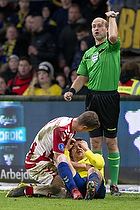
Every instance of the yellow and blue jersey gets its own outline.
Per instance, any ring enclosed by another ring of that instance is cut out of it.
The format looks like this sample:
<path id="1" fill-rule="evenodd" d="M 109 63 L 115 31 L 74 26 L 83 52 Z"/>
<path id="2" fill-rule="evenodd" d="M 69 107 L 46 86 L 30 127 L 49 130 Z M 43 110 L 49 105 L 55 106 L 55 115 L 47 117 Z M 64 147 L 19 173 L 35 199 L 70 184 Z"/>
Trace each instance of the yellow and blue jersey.
<path id="1" fill-rule="evenodd" d="M 83 159 L 78 162 L 78 163 L 82 163 L 91 165 L 93 166 L 101 172 L 102 174 L 103 180 L 104 178 L 104 168 L 105 162 L 103 157 L 99 154 L 95 154 L 90 150 L 89 150 L 85 152 L 86 158 Z M 82 178 L 87 177 L 87 175 L 88 171 L 84 169 L 76 169 L 76 170 L 80 175 Z M 64 155 L 65 154 L 70 160 L 69 154 L 69 151 L 65 151 Z"/>

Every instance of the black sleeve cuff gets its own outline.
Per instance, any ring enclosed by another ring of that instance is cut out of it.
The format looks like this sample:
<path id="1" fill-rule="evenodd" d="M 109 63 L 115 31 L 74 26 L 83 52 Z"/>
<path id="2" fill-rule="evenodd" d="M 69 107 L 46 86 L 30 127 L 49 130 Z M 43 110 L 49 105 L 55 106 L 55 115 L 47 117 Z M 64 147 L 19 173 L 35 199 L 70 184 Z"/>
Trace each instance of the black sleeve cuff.
<path id="1" fill-rule="evenodd" d="M 74 88 L 71 88 L 70 87 L 69 92 L 73 93 L 73 96 L 76 92 Z"/>

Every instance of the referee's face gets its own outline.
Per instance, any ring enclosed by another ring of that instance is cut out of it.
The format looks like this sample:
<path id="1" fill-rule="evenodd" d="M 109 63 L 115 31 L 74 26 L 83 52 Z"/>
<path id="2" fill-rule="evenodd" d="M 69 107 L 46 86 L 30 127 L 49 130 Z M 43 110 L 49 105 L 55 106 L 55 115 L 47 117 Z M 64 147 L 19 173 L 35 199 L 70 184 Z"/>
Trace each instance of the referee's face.
<path id="1" fill-rule="evenodd" d="M 102 18 L 97 18 L 95 19 L 94 19 L 91 26 L 92 26 L 92 34 L 95 39 L 95 41 L 104 41 L 102 40 L 106 39 L 107 35 L 107 27 L 105 25 L 105 20 Z"/>

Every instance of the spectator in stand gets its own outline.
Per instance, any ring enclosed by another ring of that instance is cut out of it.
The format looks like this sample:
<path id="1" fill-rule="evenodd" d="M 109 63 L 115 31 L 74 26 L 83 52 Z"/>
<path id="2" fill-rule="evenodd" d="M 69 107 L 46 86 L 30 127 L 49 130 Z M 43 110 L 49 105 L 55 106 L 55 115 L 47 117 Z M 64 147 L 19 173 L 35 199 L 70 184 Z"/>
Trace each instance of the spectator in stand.
<path id="1" fill-rule="evenodd" d="M 9 57 L 9 62 L 5 64 L 3 64 L 3 66 L 1 68 L 1 75 L 8 81 L 12 79 L 14 79 L 14 78 L 16 75 L 18 70 L 19 58 L 17 55 L 14 54 Z"/>
<path id="2" fill-rule="evenodd" d="M 71 68 L 76 67 L 74 66 L 79 66 L 80 63 L 84 54 L 87 50 L 93 46 L 93 41 L 90 36 L 87 36 L 81 39 L 79 45 L 80 43 L 80 49 L 78 50 L 77 51 L 74 56 Z"/>
<path id="3" fill-rule="evenodd" d="M 5 20 L 4 15 L 1 11 L 0 13 L 0 46 L 4 43 L 5 39 L 6 30 L 7 26 L 7 24 Z"/>
<path id="4" fill-rule="evenodd" d="M 56 41 L 55 34 L 55 30 L 54 26 L 50 25 L 50 21 L 53 14 L 53 6 L 52 2 L 47 2 L 42 5 L 40 14 L 42 17 L 44 21 L 44 28 L 45 30 L 51 32 L 54 37 Z"/>
<path id="5" fill-rule="evenodd" d="M 0 76 L 0 95 L 18 95 L 15 93 L 11 93 L 13 92 L 9 90 L 7 85 L 7 81 L 1 74 Z"/>
<path id="6" fill-rule="evenodd" d="M 32 30 L 32 24 L 33 16 L 31 15 L 27 15 L 25 19 L 24 27 L 23 28 L 23 32 L 27 32 L 31 34 Z"/>
<path id="7" fill-rule="evenodd" d="M 67 84 L 67 79 L 64 73 L 60 73 L 56 75 L 56 81 L 57 81 L 59 86 L 60 86 L 62 90 L 66 88 Z"/>
<path id="8" fill-rule="evenodd" d="M 68 12 L 68 17 L 69 23 L 62 31 L 61 36 L 60 34 L 59 47 L 59 66 L 60 68 L 64 68 L 64 66 L 68 66 L 70 70 L 70 68 L 72 63 L 73 57 L 75 53 L 75 49 L 78 44 L 78 41 L 76 35 L 75 29 L 77 25 L 83 23 L 85 24 L 86 22 L 87 21 L 83 18 L 82 18 L 79 5 L 75 4 L 73 4 L 69 7 Z"/>
<path id="9" fill-rule="evenodd" d="M 70 71 L 70 67 L 68 66 L 64 66 L 63 71 L 64 75 L 65 73 L 66 78 L 68 78 Z"/>
<path id="10" fill-rule="evenodd" d="M 92 36 L 88 26 L 86 25 L 88 24 L 78 24 L 76 28 L 75 29 L 77 38 L 79 41 L 83 38 L 87 36 L 90 36 L 93 43 L 94 45 L 95 42 L 93 36 Z"/>
<path id="11" fill-rule="evenodd" d="M 24 25 L 22 29 L 22 33 L 19 36 L 17 40 L 17 46 L 14 50 L 14 53 L 20 57 L 24 56 L 28 57 L 29 56 L 28 53 L 28 48 L 30 44 L 32 36 L 33 35 L 31 29 L 32 31 L 32 24 L 33 16 L 31 15 L 27 15 L 25 19 L 25 21 Z"/>
<path id="12" fill-rule="evenodd" d="M 67 92 L 68 92 L 71 86 L 77 77 L 78 77 L 77 72 L 78 66 L 77 68 L 75 67 L 76 68 L 72 67 L 74 68 L 70 70 L 72 71 L 70 71 L 68 79 L 69 85 L 67 85 L 65 89 L 62 91 L 62 95 L 63 95 Z M 82 89 L 75 94 L 77 95 L 84 95 L 88 94 L 88 89 L 86 85 L 85 85 L 81 88 Z"/>
<path id="13" fill-rule="evenodd" d="M 44 30 L 44 22 L 42 16 L 38 15 L 37 16 L 33 16 L 32 25 L 32 31 L 34 34 L 31 39 L 31 41 L 30 45 L 28 49 L 28 55 L 29 55 L 31 59 L 31 63 L 34 69 L 37 69 L 39 64 L 45 60 L 46 61 L 53 63 L 54 67 L 55 66 L 56 56 L 56 44 L 53 35 L 49 32 Z"/>
<path id="14" fill-rule="evenodd" d="M 68 22 L 68 10 L 72 3 L 72 0 L 61 0 L 62 6 L 63 7 L 61 7 L 54 12 L 52 17 L 50 21 L 50 25 L 54 26 L 55 34 L 57 40 L 59 40 L 59 37 L 63 29 L 67 26 Z"/>
<path id="15" fill-rule="evenodd" d="M 53 75 L 54 69 L 51 63 L 47 62 L 42 62 L 39 66 L 36 73 L 36 77 L 35 75 L 30 85 L 26 91 L 25 91 L 23 95 L 61 95 L 62 90 L 61 89 L 58 85 L 53 83 Z"/>
<path id="16" fill-rule="evenodd" d="M 19 0 L 18 4 L 19 6 L 19 8 L 18 12 L 13 14 L 10 19 L 9 22 L 14 24 L 19 31 L 21 31 L 24 24 L 25 19 L 26 17 L 30 12 L 30 7 L 29 9 L 30 4 L 30 0 Z"/>
<path id="17" fill-rule="evenodd" d="M 107 12 L 107 3 L 106 5 L 107 0 L 90 0 L 89 3 L 86 4 L 82 9 L 82 16 L 86 19 L 90 29 L 91 29 L 91 24 L 94 18 L 95 19 L 96 17 L 100 17 L 106 19 L 105 12 Z"/>
<path id="18" fill-rule="evenodd" d="M 10 2 L 8 1 L 10 0 L 0 0 L 0 14 L 1 12 L 4 16 L 4 18 L 7 24 L 9 21 L 9 19 L 14 12 L 15 11 L 14 8 L 14 3 Z"/>
<path id="19" fill-rule="evenodd" d="M 75 29 L 76 35 L 78 42 L 77 46 L 75 48 L 75 53 L 81 49 L 79 49 L 80 45 L 80 40 L 85 37 L 87 36 L 91 38 L 88 38 L 92 40 L 91 41 L 93 44 L 94 46 L 95 42 L 92 36 L 91 37 L 91 32 L 89 30 L 88 26 L 85 24 L 77 24 L 77 25 Z M 66 77 L 68 78 L 68 76 L 70 72 L 70 67 L 68 66 L 64 66 L 63 71 Z M 75 67 L 76 66 L 78 65 L 71 65 Z"/>
<path id="20" fill-rule="evenodd" d="M 120 95 L 140 95 L 140 72 L 139 67 L 137 63 L 133 61 L 129 61 L 127 62 L 126 62 L 122 65 L 121 70 L 120 80 L 119 82 L 118 91 Z"/>
<path id="21" fill-rule="evenodd" d="M 7 27 L 6 36 L 6 40 L 3 44 L 1 48 L 2 48 L 1 57 L 1 63 L 3 64 L 8 62 L 9 61 L 9 57 L 14 53 L 14 49 L 15 49 L 18 36 L 18 32 L 15 26 L 14 25 L 10 25 Z"/>
<path id="22" fill-rule="evenodd" d="M 50 21 L 50 18 L 52 14 L 51 5 L 47 3 L 46 3 L 42 5 L 41 14 L 43 18 L 45 26 L 46 25 L 48 25 Z"/>
<path id="23" fill-rule="evenodd" d="M 35 14 L 35 13 L 39 14 L 40 10 L 40 9 L 46 0 L 44 1 L 45 0 L 40 1 L 42 0 L 30 0 L 30 8 L 31 14 Z M 50 2 L 52 0 L 47 0 L 47 2 Z"/>
<path id="24" fill-rule="evenodd" d="M 15 78 L 9 81 L 8 80 L 8 85 L 10 89 L 13 93 L 17 93 L 18 95 L 22 95 L 24 92 L 28 87 L 33 77 L 34 72 L 31 64 L 28 58 L 26 57 L 21 57 L 19 61 L 18 70 L 17 74 L 16 74 Z"/>
<path id="25" fill-rule="evenodd" d="M 5 37 L 7 24 L 8 24 L 10 16 L 14 13 L 14 3 L 11 2 L 10 4 L 9 0 L 0 0 L 0 45 L 1 45 L 6 41 Z"/>

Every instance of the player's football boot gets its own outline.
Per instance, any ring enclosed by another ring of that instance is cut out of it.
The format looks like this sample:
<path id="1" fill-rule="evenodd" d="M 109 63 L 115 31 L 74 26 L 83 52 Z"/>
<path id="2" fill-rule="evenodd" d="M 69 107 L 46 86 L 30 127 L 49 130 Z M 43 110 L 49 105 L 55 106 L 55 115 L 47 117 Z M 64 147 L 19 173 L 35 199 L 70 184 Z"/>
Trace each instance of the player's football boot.
<path id="1" fill-rule="evenodd" d="M 28 185 L 24 183 L 21 182 L 21 184 L 20 182 L 16 188 L 12 188 L 6 195 L 6 197 L 16 197 L 25 196 L 25 192 L 24 191 Z"/>
<path id="2" fill-rule="evenodd" d="M 18 197 L 23 196 L 30 197 L 34 196 L 32 197 L 40 197 L 45 196 L 53 198 L 66 198 L 67 196 L 67 191 L 66 189 L 61 187 L 57 185 L 48 185 L 38 186 L 35 184 L 30 184 L 30 186 L 26 185 L 28 184 L 23 183 L 19 183 L 17 187 L 16 188 L 12 188 L 7 194 L 6 197 Z M 39 193 L 33 193 L 33 188 L 37 188 L 37 192 Z"/>
<path id="3" fill-rule="evenodd" d="M 94 197 L 96 189 L 95 183 L 93 181 L 89 181 L 87 185 L 87 190 L 85 198 L 85 200 L 92 200 Z"/>
<path id="4" fill-rule="evenodd" d="M 112 184 L 110 187 L 110 189 L 111 195 L 120 196 L 121 196 L 121 193 L 116 185 Z"/>
<path id="5" fill-rule="evenodd" d="M 77 188 L 73 188 L 73 190 L 70 196 L 72 196 L 74 200 L 78 200 L 83 199 L 83 197 L 79 190 Z"/>

